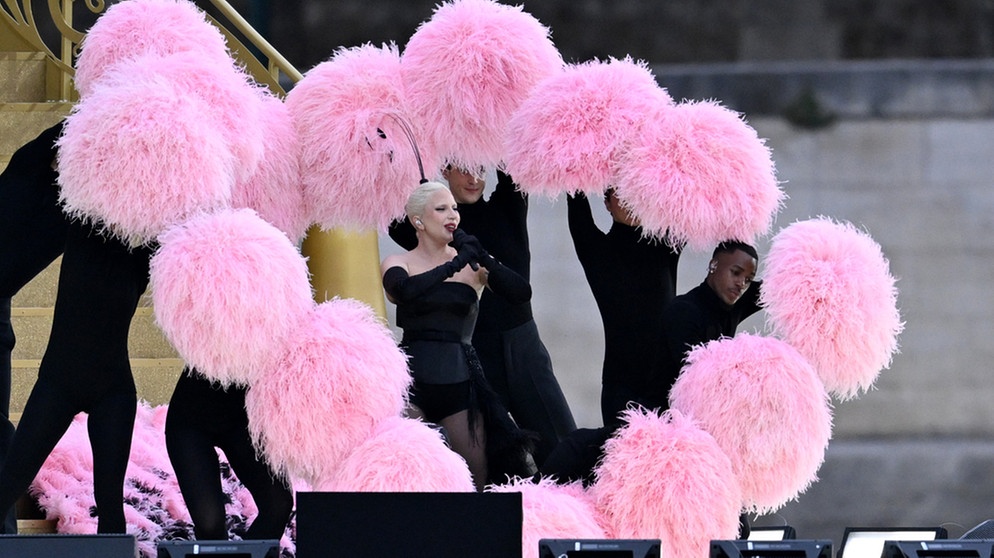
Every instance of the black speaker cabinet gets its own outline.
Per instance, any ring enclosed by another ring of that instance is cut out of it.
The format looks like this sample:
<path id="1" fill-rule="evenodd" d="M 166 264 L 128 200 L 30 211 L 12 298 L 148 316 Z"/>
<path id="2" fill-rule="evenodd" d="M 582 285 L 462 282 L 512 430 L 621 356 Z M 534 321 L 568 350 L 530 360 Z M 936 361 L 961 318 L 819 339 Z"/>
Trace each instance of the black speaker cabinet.
<path id="1" fill-rule="evenodd" d="M 47 534 L 45 535 L 0 535 L 0 556 L 6 558 L 134 558 L 136 554 L 136 544 L 133 535 L 71 535 Z"/>
<path id="2" fill-rule="evenodd" d="M 372 493 L 297 492 L 297 558 L 348 558 L 371 557 L 438 558 L 522 558 L 522 525 L 523 517 L 521 493 Z"/>

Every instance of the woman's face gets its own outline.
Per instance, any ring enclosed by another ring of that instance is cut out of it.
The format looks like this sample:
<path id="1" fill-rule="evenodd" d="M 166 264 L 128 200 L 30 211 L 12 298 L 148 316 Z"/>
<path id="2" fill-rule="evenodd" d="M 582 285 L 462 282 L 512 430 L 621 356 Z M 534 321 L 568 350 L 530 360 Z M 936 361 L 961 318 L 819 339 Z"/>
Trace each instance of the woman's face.
<path id="1" fill-rule="evenodd" d="M 434 192 L 429 198 L 428 202 L 425 206 L 421 219 L 422 231 L 432 237 L 444 239 L 446 243 L 452 240 L 452 234 L 458 226 L 460 219 L 456 203 L 451 192 L 446 189 L 441 189 Z"/>

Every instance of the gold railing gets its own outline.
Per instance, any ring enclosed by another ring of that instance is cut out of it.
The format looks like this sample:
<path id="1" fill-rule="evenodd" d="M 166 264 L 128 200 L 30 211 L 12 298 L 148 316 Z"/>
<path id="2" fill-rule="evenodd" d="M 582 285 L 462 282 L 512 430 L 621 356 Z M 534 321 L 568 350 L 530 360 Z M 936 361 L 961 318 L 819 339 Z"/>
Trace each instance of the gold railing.
<path id="1" fill-rule="evenodd" d="M 0 7 L 0 27 L 10 29 L 13 33 L 0 33 L 0 50 L 21 51 L 25 50 L 45 53 L 59 73 L 57 92 L 49 95 L 60 100 L 73 100 L 75 93 L 72 86 L 73 64 L 85 35 L 85 31 L 74 28 L 74 0 L 47 0 L 48 16 L 59 36 L 59 46 L 53 49 L 46 41 L 36 19 L 31 0 L 2 0 Z M 208 0 L 220 17 L 209 16 L 225 36 L 232 54 L 259 81 L 281 96 L 287 93 L 281 82 L 285 78 L 293 82 L 301 80 L 301 73 L 288 61 L 262 36 L 225 0 Z M 106 0 L 81 0 L 92 14 L 101 14 L 106 8 Z M 244 38 L 255 51 L 251 51 L 238 35 Z"/>

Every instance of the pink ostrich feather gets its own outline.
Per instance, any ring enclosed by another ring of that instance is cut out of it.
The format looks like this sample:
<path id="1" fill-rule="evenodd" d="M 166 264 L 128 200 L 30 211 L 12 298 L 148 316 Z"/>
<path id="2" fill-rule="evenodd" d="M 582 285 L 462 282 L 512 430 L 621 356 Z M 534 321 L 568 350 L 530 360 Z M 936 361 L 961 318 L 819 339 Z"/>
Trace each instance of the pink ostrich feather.
<path id="1" fill-rule="evenodd" d="M 132 70 L 125 73 L 129 79 L 102 83 L 90 96 L 78 103 L 67 118 L 59 146 L 58 163 L 62 202 L 69 216 L 98 223 L 127 244 L 138 245 L 150 242 L 167 227 L 184 221 L 196 214 L 224 207 L 229 203 L 235 170 L 235 159 L 227 141 L 217 127 L 217 121 L 209 117 L 210 108 L 201 98 L 190 95 L 167 76 L 153 72 L 139 63 L 122 63 Z"/>
<path id="2" fill-rule="evenodd" d="M 599 516 L 592 500 L 580 483 L 560 485 L 549 479 L 543 479 L 537 484 L 528 479 L 516 479 L 507 484 L 488 486 L 487 492 L 507 493 L 520 492 L 522 496 L 523 518 L 522 547 L 522 556 L 529 557 L 534 556 L 541 539 L 550 538 L 604 539 L 608 536 L 598 521 Z"/>
<path id="3" fill-rule="evenodd" d="M 897 304 L 897 290 L 881 248 L 870 236 L 848 223 L 839 223 L 823 217 L 792 224 L 779 232 L 772 241 L 765 265 L 762 299 L 772 331 L 793 346 L 812 363 L 829 391 L 843 400 L 852 398 L 871 388 L 881 370 L 890 366 L 893 355 L 898 351 L 898 338 L 904 327 Z"/>
<path id="4" fill-rule="evenodd" d="M 512 116 L 504 140 L 504 148 L 506 169 L 523 191 L 553 198 L 563 192 L 598 195 L 615 182 L 619 150 L 625 147 L 639 131 L 647 115 L 673 103 L 668 93 L 658 85 L 646 63 L 627 59 L 605 62 L 594 61 L 572 66 L 540 82 Z"/>
<path id="5" fill-rule="evenodd" d="M 83 98 L 90 95 L 107 70 L 118 62 L 148 54 L 165 55 L 180 52 L 193 52 L 206 59 L 221 61 L 229 59 L 226 42 L 219 29 L 208 21 L 205 14 L 192 2 L 181 0 L 129 0 L 113 4 L 92 25 L 81 44 L 81 52 L 76 62 L 75 85 Z"/>
<path id="6" fill-rule="evenodd" d="M 287 104 L 301 141 L 301 168 L 306 206 L 311 213 L 310 219 L 324 228 L 342 227 L 356 229 L 374 228 L 385 231 L 392 220 L 404 215 L 404 204 L 421 177 L 418 160 L 404 127 L 408 127 L 422 151 L 425 145 L 420 139 L 406 107 L 400 75 L 400 56 L 394 44 L 380 48 L 368 45 L 336 51 L 333 57 L 310 70 L 288 95 Z M 422 161 L 427 162 L 432 155 L 422 152 Z"/>
<path id="7" fill-rule="evenodd" d="M 657 113 L 648 116 L 639 139 L 633 142 L 620 159 L 616 189 L 619 199 L 641 222 L 644 234 L 698 249 L 709 248 L 724 240 L 735 239 L 753 243 L 756 237 L 768 232 L 785 196 L 778 183 L 770 150 L 739 114 L 712 102 L 690 102 L 660 109 Z"/>
<path id="8" fill-rule="evenodd" d="M 296 322 L 309 314 L 314 305 L 306 262 L 286 236 L 247 208 L 199 216 L 166 231 L 160 238 L 160 247 L 153 256 L 150 267 L 153 306 L 157 323 L 185 361 L 205 376 L 224 385 L 250 385 L 279 358 Z"/>
<path id="9" fill-rule="evenodd" d="M 300 141 L 290 116 L 289 110 L 283 101 L 273 95 L 263 94 L 262 99 L 261 123 L 266 136 L 264 154 L 254 173 L 249 177 L 236 183 L 232 192 L 231 203 L 233 207 L 253 209 L 265 220 L 286 234 L 295 245 L 304 237 L 311 222 L 305 210 L 300 162 Z"/>
<path id="10" fill-rule="evenodd" d="M 696 347 L 687 356 L 687 365 L 670 390 L 670 406 L 697 421 L 703 429 L 710 433 L 730 459 L 743 494 L 743 508 L 762 514 L 776 510 L 805 490 L 815 479 L 831 437 L 832 415 L 828 394 L 813 368 L 793 347 L 778 339 L 746 334 L 725 338 Z"/>
<path id="11" fill-rule="evenodd" d="M 519 6 L 506 6 L 490 0 L 456 0 L 438 5 L 431 19 L 419 26 L 404 49 L 401 67 L 404 86 L 415 117 L 425 127 L 427 143 L 448 162 L 462 166 L 497 166 L 503 158 L 503 140 L 509 119 L 540 81 L 563 70 L 564 64 L 561 55 L 551 40 L 551 31 Z"/>
<path id="12" fill-rule="evenodd" d="M 665 412 L 662 416 L 642 410 L 627 410 L 624 417 L 627 424 L 605 443 L 603 459 L 596 469 L 596 482 L 589 488 L 611 538 L 661 538 L 664 555 L 676 558 L 695 558 L 706 554 L 710 540 L 736 538 L 743 495 L 729 457 L 714 439 L 691 419 L 676 411 Z"/>
<path id="13" fill-rule="evenodd" d="M 384 418 L 377 426 L 372 435 L 347 456 L 329 480 L 318 485 L 317 490 L 343 492 L 474 492 L 475 488 L 470 471 L 464 460 L 446 445 L 440 433 L 422 422 L 398 416 Z"/>
<path id="14" fill-rule="evenodd" d="M 377 424 L 387 417 L 400 415 L 405 408 L 411 379 L 407 366 L 407 357 L 397 346 L 390 331 L 368 306 L 353 299 L 334 299 L 318 305 L 300 321 L 276 364 L 249 388 L 246 398 L 249 428 L 254 442 L 278 471 L 292 478 L 299 478 L 313 486 L 328 479 L 345 458 L 371 436 Z"/>

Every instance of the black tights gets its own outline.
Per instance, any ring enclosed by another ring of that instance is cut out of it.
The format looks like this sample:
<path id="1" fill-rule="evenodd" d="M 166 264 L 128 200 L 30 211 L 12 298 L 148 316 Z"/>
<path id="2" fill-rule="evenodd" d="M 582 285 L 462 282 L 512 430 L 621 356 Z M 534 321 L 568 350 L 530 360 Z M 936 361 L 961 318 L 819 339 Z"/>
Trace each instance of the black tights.
<path id="1" fill-rule="evenodd" d="M 125 533 L 126 525 L 123 509 L 123 487 L 129 456 L 136 409 L 136 399 L 134 383 L 103 395 L 88 416 L 88 433 L 93 454 L 94 495 L 99 516 L 98 533 Z M 27 488 L 72 422 L 76 412 L 72 399 L 64 390 L 39 379 L 28 400 L 22 418 L 18 425 L 0 480 L 0 505 L 12 505 Z"/>
<path id="2" fill-rule="evenodd" d="M 170 402 L 166 422 L 166 442 L 168 454 L 194 525 L 195 537 L 200 540 L 223 540 L 228 538 L 225 506 L 226 496 L 223 492 L 219 459 L 215 448 L 221 448 L 238 480 L 250 491 L 259 513 L 243 537 L 247 539 L 281 539 L 292 512 L 293 500 L 291 489 L 285 481 L 276 477 L 267 463 L 259 456 L 252 444 L 248 431 L 248 420 L 244 405 L 246 389 L 232 386 L 225 390 L 212 384 L 197 372 L 185 369 L 178 382 Z"/>
<path id="3" fill-rule="evenodd" d="M 150 248 L 129 249 L 117 241 L 98 235 L 92 226 L 73 222 L 67 230 L 51 333 L 39 370 L 39 374 L 20 420 L 0 476 L 0 510 L 8 510 L 25 491 L 78 412 L 89 412 L 89 432 L 94 461 L 94 486 L 99 533 L 124 533 L 126 528 L 123 512 L 123 485 L 128 461 L 136 407 L 136 392 L 129 361 L 128 340 L 130 324 L 140 298 L 147 286 Z"/>

